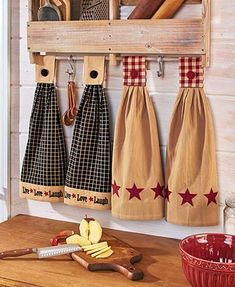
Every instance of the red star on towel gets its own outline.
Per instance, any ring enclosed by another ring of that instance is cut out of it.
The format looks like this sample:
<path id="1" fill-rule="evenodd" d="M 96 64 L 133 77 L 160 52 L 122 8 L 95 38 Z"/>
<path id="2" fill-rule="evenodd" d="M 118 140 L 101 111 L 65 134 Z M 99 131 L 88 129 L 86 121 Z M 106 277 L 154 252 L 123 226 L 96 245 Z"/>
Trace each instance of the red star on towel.
<path id="1" fill-rule="evenodd" d="M 76 194 L 73 193 L 72 196 L 72 198 L 76 198 Z"/>
<path id="2" fill-rule="evenodd" d="M 155 192 L 155 196 L 154 199 L 155 199 L 159 196 L 165 197 L 164 196 L 163 194 L 164 186 L 162 186 L 158 183 L 156 187 L 154 188 L 150 188 Z"/>
<path id="3" fill-rule="evenodd" d="M 169 203 L 169 197 L 172 192 L 168 189 L 168 185 L 165 190 L 165 200 L 166 198 Z"/>
<path id="4" fill-rule="evenodd" d="M 139 188 L 137 188 L 135 184 L 134 184 L 132 188 L 126 188 L 130 194 L 129 200 L 130 200 L 135 197 L 139 199 L 140 200 L 141 200 L 140 195 L 140 193 L 145 189 Z"/>
<path id="5" fill-rule="evenodd" d="M 183 199 L 181 205 L 186 204 L 184 203 L 188 203 L 192 205 L 193 207 L 193 201 L 192 201 L 195 196 L 197 196 L 197 194 L 191 194 L 188 189 L 187 189 L 185 193 L 179 193 L 179 194 Z"/>
<path id="6" fill-rule="evenodd" d="M 215 202 L 213 203 L 217 204 L 216 199 L 216 195 L 217 197 L 218 192 L 213 192 L 213 189 L 211 189 L 209 194 L 204 194 L 205 198 L 206 196 L 208 200 L 207 206 L 211 204 L 209 203 Z"/>
<path id="7" fill-rule="evenodd" d="M 121 187 L 120 185 L 119 187 L 114 179 L 114 184 L 112 184 L 113 194 L 114 196 L 116 194 L 119 198 L 119 193 L 118 192 Z"/>
<path id="8" fill-rule="evenodd" d="M 93 202 L 93 197 L 90 197 L 89 200 L 91 202 Z"/>
<path id="9" fill-rule="evenodd" d="M 44 195 L 47 196 L 48 196 L 49 193 L 48 192 L 44 192 Z"/>

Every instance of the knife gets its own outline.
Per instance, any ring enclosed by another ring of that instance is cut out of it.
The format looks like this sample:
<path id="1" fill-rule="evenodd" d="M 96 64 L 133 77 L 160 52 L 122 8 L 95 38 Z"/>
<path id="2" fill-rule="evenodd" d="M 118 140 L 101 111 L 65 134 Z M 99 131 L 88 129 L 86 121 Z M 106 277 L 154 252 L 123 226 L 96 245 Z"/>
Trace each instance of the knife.
<path id="1" fill-rule="evenodd" d="M 48 258 L 51 257 L 63 255 L 79 251 L 83 250 L 82 249 L 78 244 L 65 244 L 63 245 L 55 246 L 51 247 L 35 248 L 19 249 L 0 252 L 0 259 L 11 257 L 17 257 L 29 254 L 36 253 L 38 259 Z"/>

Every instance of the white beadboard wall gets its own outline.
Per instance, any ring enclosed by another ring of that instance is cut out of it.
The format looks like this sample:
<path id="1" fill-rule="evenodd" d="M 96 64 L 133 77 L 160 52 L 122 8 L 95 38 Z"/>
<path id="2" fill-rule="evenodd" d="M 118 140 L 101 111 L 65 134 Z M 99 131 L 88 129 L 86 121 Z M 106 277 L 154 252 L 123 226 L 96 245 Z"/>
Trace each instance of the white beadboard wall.
<path id="1" fill-rule="evenodd" d="M 206 72 L 206 82 L 205 89 L 209 98 L 213 112 L 216 130 L 218 169 L 219 178 L 221 221 L 220 225 L 216 227 L 196 228 L 177 226 L 161 221 L 148 221 L 144 222 L 122 221 L 112 217 L 110 212 L 101 212 L 67 206 L 63 204 L 53 204 L 21 200 L 18 195 L 18 186 L 22 161 L 24 155 L 28 134 L 28 128 L 35 87 L 34 78 L 34 66 L 29 64 L 29 59 L 27 51 L 26 40 L 27 0 L 12 1 L 12 6 L 12 87 L 12 99 L 11 112 L 12 118 L 11 133 L 11 199 L 11 206 L 12 216 L 21 213 L 68 221 L 79 222 L 85 214 L 95 217 L 100 221 L 103 226 L 117 229 L 176 238 L 182 238 L 193 233 L 222 231 L 222 212 L 225 197 L 228 192 L 235 191 L 235 57 L 235 20 L 234 16 L 235 6 L 235 1 L 212 0 L 212 60 L 210 68 Z M 169 121 L 178 88 L 178 70 L 177 63 L 166 63 L 164 80 L 157 78 L 157 63 L 152 61 L 149 65 L 148 78 L 148 89 L 155 105 L 160 133 L 162 156 L 165 158 Z M 110 104 L 110 111 L 112 115 L 112 127 L 114 126 L 116 114 L 120 100 L 122 85 L 122 71 L 121 67 L 109 67 L 108 71 L 107 92 L 107 98 Z M 68 64 L 60 61 L 58 69 L 57 82 L 59 102 L 62 114 L 65 110 L 67 102 L 66 87 L 68 78 L 65 74 Z M 201 9 L 199 5 L 187 5 L 180 11 L 176 17 L 196 17 L 200 15 Z M 82 79 L 82 63 L 77 63 L 77 73 L 76 78 L 78 95 L 80 99 L 83 90 Z M 66 128 L 65 133 L 68 146 L 70 146 L 72 132 L 72 128 Z M 125 7 L 121 9 L 123 19 L 130 11 L 131 7 Z"/>

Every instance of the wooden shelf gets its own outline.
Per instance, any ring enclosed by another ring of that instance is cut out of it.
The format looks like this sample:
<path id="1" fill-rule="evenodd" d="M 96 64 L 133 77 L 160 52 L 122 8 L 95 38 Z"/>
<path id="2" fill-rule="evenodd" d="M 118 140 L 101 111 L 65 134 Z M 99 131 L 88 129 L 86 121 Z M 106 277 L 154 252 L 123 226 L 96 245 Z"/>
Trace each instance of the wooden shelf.
<path id="1" fill-rule="evenodd" d="M 202 37 L 203 33 L 203 25 L 201 20 L 178 20 L 172 19 L 170 20 L 140 20 L 86 21 L 52 22 L 32 22 L 28 23 L 28 48 L 30 52 L 39 52 L 62 53 L 90 53 L 94 54 L 101 53 L 115 53 L 136 54 L 140 53 L 145 54 L 175 54 L 179 55 L 196 54 L 205 54 L 204 42 Z"/>
<path id="2" fill-rule="evenodd" d="M 62 21 L 46 22 L 32 21 L 28 22 L 28 49 L 31 54 L 40 52 L 56 54 L 59 53 L 67 53 L 72 54 L 76 53 L 89 54 L 149 54 L 178 56 L 185 55 L 203 55 L 205 66 L 209 66 L 210 50 L 210 0 L 188 0 L 189 3 L 198 3 L 202 2 L 202 17 L 199 19 L 175 19 L 153 20 L 113 20 L 79 21 Z M 29 6 L 31 13 L 30 19 L 34 19 L 35 10 L 37 2 L 28 0 L 31 4 Z M 121 4 L 129 4 L 134 3 L 137 1 L 123 0 Z"/>

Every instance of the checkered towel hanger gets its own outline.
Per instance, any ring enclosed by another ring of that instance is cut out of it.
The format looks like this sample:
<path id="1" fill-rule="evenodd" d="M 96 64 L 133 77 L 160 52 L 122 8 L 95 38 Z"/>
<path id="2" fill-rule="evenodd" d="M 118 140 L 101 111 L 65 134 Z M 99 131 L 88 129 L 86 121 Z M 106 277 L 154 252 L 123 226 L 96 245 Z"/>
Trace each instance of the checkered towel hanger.
<path id="1" fill-rule="evenodd" d="M 124 86 L 146 86 L 146 58 L 142 56 L 125 56 L 123 59 L 123 82 Z"/>
<path id="2" fill-rule="evenodd" d="M 180 81 L 180 87 L 184 88 L 185 87 L 203 87 L 204 79 L 204 70 L 202 61 L 202 57 L 180 57 L 179 60 Z"/>

